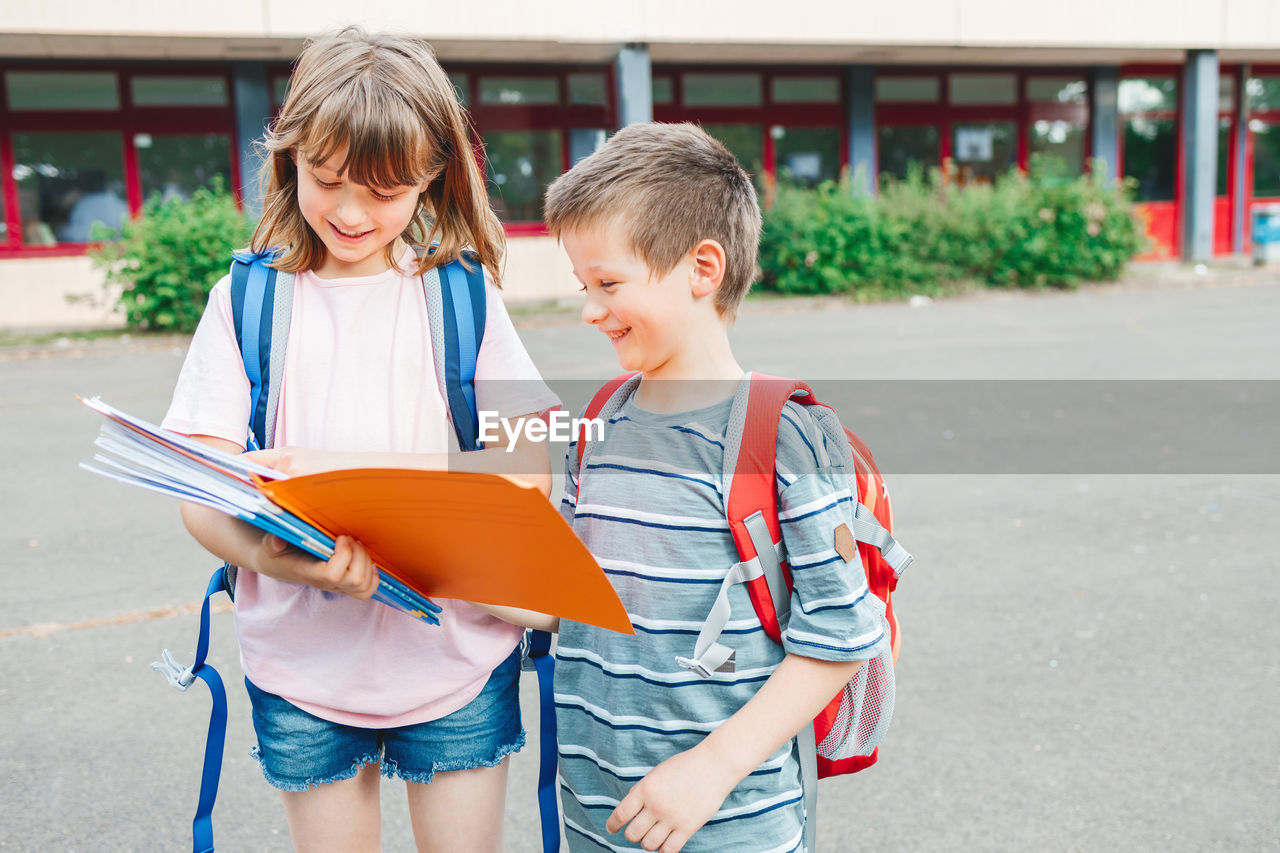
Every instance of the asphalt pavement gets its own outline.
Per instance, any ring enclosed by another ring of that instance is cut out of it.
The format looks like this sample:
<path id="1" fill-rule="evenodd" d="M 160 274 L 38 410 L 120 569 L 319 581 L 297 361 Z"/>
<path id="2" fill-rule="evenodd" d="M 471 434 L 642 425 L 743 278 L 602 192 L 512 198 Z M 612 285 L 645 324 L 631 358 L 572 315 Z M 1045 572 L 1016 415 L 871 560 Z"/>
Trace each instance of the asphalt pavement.
<path id="1" fill-rule="evenodd" d="M 1212 454 L 1215 435 L 1178 450 L 1209 461 L 1170 473 L 1089 463 L 1095 413 L 1067 411 L 1049 449 L 1073 464 L 1029 463 L 1016 473 L 990 473 L 981 459 L 943 474 L 907 465 L 889 475 L 900 538 L 917 557 L 895 596 L 903 633 L 896 716 L 876 768 L 822 783 L 819 848 L 825 851 L 1260 850 L 1280 848 L 1280 631 L 1275 522 L 1280 506 L 1280 471 L 1264 445 L 1280 418 L 1280 277 L 1208 275 L 1060 293 L 997 293 L 920 305 L 855 305 L 827 300 L 751 303 L 734 328 L 734 343 L 743 365 L 768 373 L 805 376 L 838 388 L 863 387 L 866 422 L 888 437 L 896 422 L 886 381 L 943 383 L 1009 381 L 1010 392 L 1125 380 L 1163 390 L 1168 379 L 1237 384 L 1254 401 L 1231 418 L 1251 428 L 1226 438 L 1258 465 L 1243 469 Z M 114 405 L 156 421 L 163 415 L 186 344 L 180 337 L 0 351 L 0 850 L 171 851 L 187 849 L 209 701 L 202 686 L 180 695 L 147 667 L 164 646 L 189 661 L 197 627 L 194 605 L 215 562 L 182 531 L 174 502 L 83 473 L 99 421 L 72 396 L 99 394 Z M 214 831 L 221 851 L 289 850 L 282 807 L 248 755 L 253 738 L 229 612 L 215 614 L 211 660 L 229 683 L 232 715 Z M 518 322 L 523 340 L 545 376 L 560 382 L 608 378 L 617 368 L 604 337 L 562 315 L 537 315 Z M 507 822 L 507 850 L 537 852 L 536 746 L 513 759 Z M 413 849 L 402 791 L 384 783 L 384 849 Z M 964 442 L 965 413 L 944 411 L 912 441 Z M 536 727 L 533 678 L 522 685 L 526 725 Z"/>

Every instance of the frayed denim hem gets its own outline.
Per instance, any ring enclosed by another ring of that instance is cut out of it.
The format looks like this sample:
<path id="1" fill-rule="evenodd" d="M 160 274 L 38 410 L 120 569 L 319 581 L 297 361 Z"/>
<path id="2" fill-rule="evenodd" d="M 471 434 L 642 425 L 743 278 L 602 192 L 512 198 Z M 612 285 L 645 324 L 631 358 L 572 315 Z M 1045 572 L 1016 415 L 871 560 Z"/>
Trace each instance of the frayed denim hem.
<path id="1" fill-rule="evenodd" d="M 261 754 L 259 747 L 255 746 L 250 751 L 250 756 L 258 761 L 264 777 L 271 786 L 279 790 L 289 792 L 303 792 L 322 785 L 352 778 L 367 765 L 379 762 L 379 755 L 373 754 L 357 759 L 351 767 L 325 778 L 309 778 L 302 782 L 283 779 L 273 774 L 269 771 Z"/>
<path id="2" fill-rule="evenodd" d="M 500 746 L 490 759 L 461 759 L 443 762 L 433 762 L 431 770 L 420 773 L 411 773 L 402 771 L 394 760 L 384 758 L 381 770 L 382 775 L 389 778 L 397 778 L 407 782 L 426 784 L 431 782 L 435 773 L 497 766 L 509 755 L 521 750 L 526 745 L 526 732 L 522 729 L 514 742 Z"/>

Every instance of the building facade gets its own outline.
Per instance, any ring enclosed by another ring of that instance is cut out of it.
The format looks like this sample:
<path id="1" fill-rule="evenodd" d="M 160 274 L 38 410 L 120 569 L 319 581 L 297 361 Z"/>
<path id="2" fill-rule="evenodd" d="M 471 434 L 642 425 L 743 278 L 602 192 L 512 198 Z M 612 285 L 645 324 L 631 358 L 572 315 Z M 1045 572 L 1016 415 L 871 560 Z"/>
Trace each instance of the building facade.
<path id="1" fill-rule="evenodd" d="M 624 124 L 644 120 L 698 122 L 725 142 L 766 188 L 781 175 L 815 183 L 850 169 L 860 190 L 874 193 L 879 177 L 939 166 L 957 183 L 983 182 L 1016 167 L 1133 178 L 1151 246 L 1147 257 L 1201 259 L 1250 251 L 1250 210 L 1280 199 L 1280 4 L 1270 0 L 1085 0 L 1071 5 L 1005 0 L 924 0 L 895 4 L 801 0 L 782 8 L 747 2 L 628 0 L 606 5 L 574 0 L 537 4 L 484 0 L 448 5 L 369 0 L 358 18 L 333 0 L 228 0 L 194 14 L 189 6 L 148 0 L 91 4 L 83 0 L 49 0 L 0 12 L 0 327 L 98 325 L 118 322 L 107 310 L 66 296 L 100 291 L 100 278 L 85 258 L 92 222 L 118 223 L 154 195 L 185 195 L 219 175 L 252 207 L 256 202 L 254 142 L 279 106 L 289 85 L 290 64 L 307 36 L 353 22 L 430 40 L 467 107 L 484 151 L 492 201 L 510 236 L 506 286 L 511 299 L 566 296 L 577 286 L 540 222 L 544 186 Z"/>

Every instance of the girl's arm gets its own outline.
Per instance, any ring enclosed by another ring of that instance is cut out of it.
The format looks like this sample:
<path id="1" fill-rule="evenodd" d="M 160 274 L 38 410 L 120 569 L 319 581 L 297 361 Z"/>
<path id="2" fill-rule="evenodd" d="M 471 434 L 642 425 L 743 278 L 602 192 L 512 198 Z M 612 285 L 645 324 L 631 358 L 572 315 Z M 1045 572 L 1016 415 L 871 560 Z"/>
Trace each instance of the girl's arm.
<path id="1" fill-rule="evenodd" d="M 696 746 L 659 764 L 631 789 L 609 817 L 605 829 L 614 833 L 626 826 L 625 838 L 634 843 L 644 840 L 646 849 L 674 853 L 719 810 L 727 796 L 743 779 L 805 727 L 855 673 L 864 661 L 826 661 L 789 654 L 751 700 Z"/>
<path id="2" fill-rule="evenodd" d="M 311 474 L 331 470 L 355 468 L 401 468 L 474 472 L 499 474 L 521 483 L 535 487 L 545 496 L 549 496 L 552 482 L 550 461 L 546 443 L 527 440 L 521 430 L 512 450 L 508 451 L 507 435 L 518 431 L 502 429 L 498 442 L 490 443 L 484 450 L 455 453 L 416 454 L 408 453 L 346 453 L 319 451 L 290 446 L 250 453 L 248 458 L 289 475 Z M 541 413 L 532 413 L 511 419 L 503 419 L 513 427 L 522 420 L 541 417 Z"/>
<path id="3" fill-rule="evenodd" d="M 335 541 L 334 554 L 328 561 L 316 559 L 289 545 L 276 536 L 267 534 L 245 522 L 203 505 L 184 502 L 180 506 L 181 516 L 188 532 L 207 550 L 221 559 L 279 580 L 299 583 L 364 599 L 370 598 L 378 588 L 379 576 L 363 546 L 349 536 L 341 536 Z M 195 435 L 191 437 L 216 449 L 236 455 L 241 449 L 232 442 L 215 437 Z"/>
<path id="4" fill-rule="evenodd" d="M 468 602 L 477 608 L 509 623 L 526 628 L 554 633 L 558 633 L 559 617 L 535 611 L 507 606 L 493 605 L 474 602 Z"/>

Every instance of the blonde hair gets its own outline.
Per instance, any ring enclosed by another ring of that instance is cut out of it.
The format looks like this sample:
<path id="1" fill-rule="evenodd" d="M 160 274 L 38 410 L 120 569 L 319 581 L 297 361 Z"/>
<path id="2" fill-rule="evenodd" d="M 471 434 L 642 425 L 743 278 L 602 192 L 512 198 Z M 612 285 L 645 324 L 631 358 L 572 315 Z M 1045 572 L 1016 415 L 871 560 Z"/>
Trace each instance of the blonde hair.
<path id="1" fill-rule="evenodd" d="M 622 227 L 634 253 L 659 277 L 668 274 L 702 239 L 713 239 L 722 245 L 726 256 L 725 275 L 714 297 L 719 314 L 732 320 L 757 274 L 757 256 L 761 227 L 761 214 L 752 180 L 722 144 L 694 124 L 635 124 L 622 129 L 601 148 L 556 180 L 546 191 L 545 215 L 550 233 L 557 237 L 566 231 L 614 224 Z"/>
<path id="2" fill-rule="evenodd" d="M 365 186 L 389 188 L 430 182 L 401 238 L 410 245 L 424 247 L 439 242 L 435 253 L 419 252 L 417 274 L 459 258 L 468 246 L 497 283 L 506 243 L 502 227 L 489 205 L 485 184 L 468 134 L 469 123 L 449 79 L 426 44 L 395 36 L 369 33 L 353 25 L 337 33 L 309 41 L 297 61 L 286 102 L 261 143 L 265 156 L 260 179 L 264 189 L 263 214 L 250 242 L 253 250 L 283 249 L 271 266 L 289 272 L 317 268 L 325 258 L 324 244 L 305 222 L 297 201 L 298 173 L 294 156 L 319 165 L 345 146 L 346 155 L 338 172 Z M 386 247 L 387 264 L 395 265 L 394 242 Z"/>

